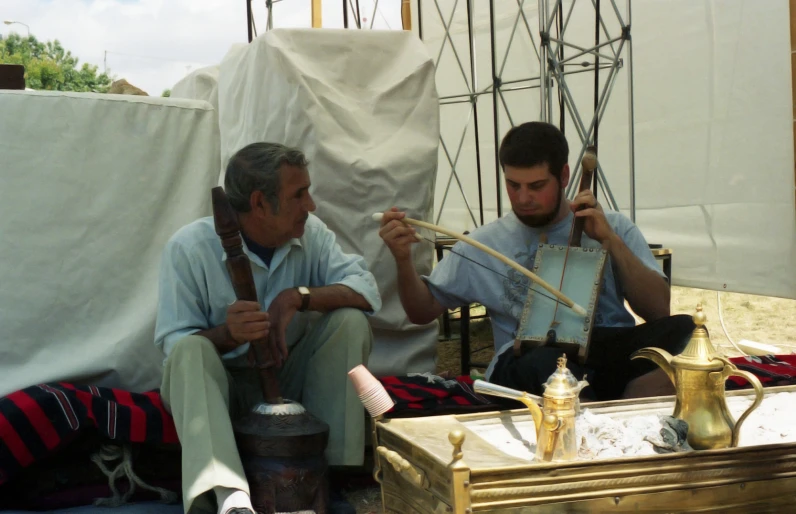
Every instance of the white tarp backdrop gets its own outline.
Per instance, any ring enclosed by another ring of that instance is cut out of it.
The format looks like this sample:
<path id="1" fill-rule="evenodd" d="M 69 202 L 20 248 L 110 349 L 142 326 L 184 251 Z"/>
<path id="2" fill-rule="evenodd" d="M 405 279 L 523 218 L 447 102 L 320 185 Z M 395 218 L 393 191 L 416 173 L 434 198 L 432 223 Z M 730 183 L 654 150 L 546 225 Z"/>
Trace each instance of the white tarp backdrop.
<path id="1" fill-rule="evenodd" d="M 179 81 L 171 88 L 171 98 L 185 98 L 208 101 L 214 110 L 218 111 L 218 87 L 219 65 L 212 65 L 194 70 Z"/>
<path id="2" fill-rule="evenodd" d="M 61 380 L 142 391 L 160 387 L 163 354 L 153 344 L 159 260 L 165 242 L 180 226 L 210 212 L 210 192 L 218 178 L 218 131 L 211 106 L 206 102 L 165 98 L 98 94 L 0 91 L 0 190 L 0 324 L 3 342 L 0 348 L 0 396 L 37 383 Z"/>
<path id="3" fill-rule="evenodd" d="M 453 38 L 464 66 L 464 75 L 447 46 L 435 73 L 428 54 L 436 58 L 443 36 L 434 0 L 422 0 L 425 45 L 410 33 L 354 31 L 345 38 L 358 44 L 336 52 L 315 44 L 331 33 L 272 32 L 251 46 L 233 47 L 219 70 L 219 113 L 208 102 L 175 98 L 213 96 L 214 69 L 203 70 L 177 86 L 174 98 L 12 91 L 0 92 L 0 169 L 0 321 L 4 343 L 0 348 L 0 396 L 35 383 L 62 380 L 143 390 L 159 386 L 162 356 L 153 344 L 158 265 L 163 245 L 179 226 L 210 213 L 210 189 L 219 183 L 220 168 L 235 148 L 253 140 L 279 140 L 304 147 L 310 157 L 319 215 L 338 233 L 343 248 L 364 254 L 379 280 L 386 305 L 373 324 L 377 338 L 373 361 L 378 374 L 433 370 L 437 326 L 415 327 L 406 323 L 395 289 L 394 265 L 369 215 L 396 203 L 417 217 L 462 230 L 474 228 L 454 181 L 440 213 L 452 161 L 463 142 L 456 170 L 478 218 L 475 148 L 471 131 L 461 137 L 469 112 L 468 103 L 437 106 L 438 99 L 491 85 L 488 2 L 474 1 L 477 42 L 476 86 L 464 86 L 469 67 L 465 0 L 453 16 Z M 634 0 L 632 21 L 635 98 L 636 219 L 649 240 L 674 249 L 674 280 L 679 285 L 796 298 L 796 245 L 788 10 L 786 1 Z M 623 210 L 629 206 L 627 73 L 621 69 L 600 129 L 599 156 L 614 195 Z M 522 20 L 503 65 L 517 10 L 516 2 L 497 0 L 498 73 L 505 82 L 538 76 L 538 61 Z M 491 98 L 484 95 L 478 103 L 486 222 L 496 218 L 496 182 Z M 539 118 L 539 89 L 506 91 L 499 105 L 498 136 L 515 123 Z M 583 46 L 593 43 L 594 11 L 589 2 L 577 2 L 565 38 Z M 593 75 L 569 76 L 568 82 L 587 123 L 591 116 Z M 422 244 L 415 255 L 419 272 L 428 272 L 433 262 L 431 245 Z M 537 3 L 527 0 L 524 13 L 538 46 Z M 565 125 L 573 150 L 580 144 L 569 117 Z M 447 21 L 454 0 L 437 0 Z M 616 34 L 617 22 L 606 14 L 607 31 Z M 232 64 L 251 60 L 249 71 Z M 224 85 L 224 65 L 232 73 Z"/>
<path id="4" fill-rule="evenodd" d="M 673 283 L 684 286 L 796 298 L 796 232 L 794 200 L 794 167 L 788 2 L 743 0 L 632 0 L 633 75 L 635 99 L 635 162 L 636 220 L 649 241 L 673 249 Z M 439 0 L 421 0 L 423 38 L 438 65 L 436 77 L 440 98 L 483 89 L 492 84 L 489 1 L 473 1 L 475 26 L 476 84 L 468 86 L 470 75 L 466 0 Z M 499 0 L 495 2 L 497 73 L 504 83 L 539 76 L 539 61 L 525 26 L 526 19 L 537 50 L 539 46 L 538 1 L 526 1 L 516 30 L 518 2 Z M 599 158 L 620 209 L 629 215 L 630 193 L 628 110 L 628 75 L 626 64 L 619 72 L 599 130 Z M 453 161 L 461 140 L 464 143 L 455 169 L 479 225 L 474 125 L 468 102 L 441 106 L 441 136 Z M 497 218 L 492 96 L 486 95 L 478 99 L 479 130 L 485 223 Z M 435 201 L 435 220 L 439 215 L 441 224 L 459 231 L 475 227 L 454 177 L 443 207 L 443 197 L 451 174 L 445 148 L 441 147 Z M 511 125 L 541 118 L 539 88 L 505 92 L 499 100 L 498 137 L 502 137 Z M 594 45 L 595 10 L 592 2 L 576 2 L 563 39 L 586 48 Z M 593 115 L 594 75 L 590 72 L 566 77 L 586 126 Z M 574 168 L 581 143 L 569 116 L 564 124 L 571 148 L 570 166 Z M 608 34 L 618 35 L 619 22 L 610 3 L 602 1 L 602 13 Z M 450 26 L 451 39 L 439 53 L 446 35 L 439 12 Z M 413 3 L 413 32 L 418 33 L 418 2 Z M 625 0 L 616 0 L 622 18 L 627 21 Z M 555 101 L 552 122 L 559 125 L 558 105 Z M 502 181 L 503 213 L 509 208 Z M 565 17 L 573 2 L 563 1 Z M 611 50 L 605 46 L 600 52 L 610 56 Z M 565 57 L 578 52 L 567 47 Z M 574 60 L 593 62 L 590 56 Z M 609 74 L 601 70 L 601 82 Z"/>
<path id="5" fill-rule="evenodd" d="M 363 255 L 378 281 L 384 308 L 370 320 L 374 333 L 374 345 L 368 366 L 374 374 L 383 375 L 433 371 L 438 331 L 436 322 L 423 326 L 409 324 L 397 293 L 395 262 L 378 234 L 379 226 L 370 215 L 398 205 L 415 218 L 431 218 L 439 132 L 439 114 L 432 62 L 424 45 L 411 32 L 296 29 L 276 29 L 258 37 L 242 51 L 230 52 L 221 63 L 218 88 L 222 162 L 226 162 L 237 149 L 256 141 L 273 141 L 301 148 L 310 160 L 311 192 L 317 205 L 316 214 L 334 231 L 343 250 Z M 415 262 L 419 272 L 428 274 L 434 261 L 433 245 L 427 242 L 416 245 Z"/>

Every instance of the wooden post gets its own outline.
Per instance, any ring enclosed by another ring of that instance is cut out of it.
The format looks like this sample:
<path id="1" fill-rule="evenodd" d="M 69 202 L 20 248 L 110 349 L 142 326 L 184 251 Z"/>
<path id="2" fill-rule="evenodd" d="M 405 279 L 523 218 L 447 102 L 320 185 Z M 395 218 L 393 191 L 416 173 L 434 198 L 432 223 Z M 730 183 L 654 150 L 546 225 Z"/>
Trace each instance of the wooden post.
<path id="1" fill-rule="evenodd" d="M 411 0 L 402 0 L 401 9 L 402 26 L 403 30 L 411 31 L 412 26 L 411 15 Z M 791 0 L 792 5 L 796 0 Z"/>
<path id="2" fill-rule="evenodd" d="M 311 5 L 312 9 L 311 13 L 312 21 L 312 28 L 322 28 L 322 0 L 311 0 Z"/>
<path id="3" fill-rule="evenodd" d="M 792 85 L 793 120 L 794 145 L 794 149 L 796 150 L 796 0 L 789 0 L 790 31 L 791 57 Z M 794 162 L 794 178 L 796 183 L 796 159 Z M 796 200 L 796 186 L 794 189 L 794 197 Z"/>
<path id="4" fill-rule="evenodd" d="M 26 87 L 26 81 L 24 76 L 25 72 L 24 66 L 19 64 L 0 64 L 0 89 L 11 90 L 24 90 Z"/>

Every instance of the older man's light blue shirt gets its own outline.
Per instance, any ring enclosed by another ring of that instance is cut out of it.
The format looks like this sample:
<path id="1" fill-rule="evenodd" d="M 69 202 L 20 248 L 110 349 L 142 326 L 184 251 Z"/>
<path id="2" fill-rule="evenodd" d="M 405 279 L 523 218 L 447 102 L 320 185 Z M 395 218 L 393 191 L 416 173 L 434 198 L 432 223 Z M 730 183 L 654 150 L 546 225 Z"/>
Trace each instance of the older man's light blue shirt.
<path id="1" fill-rule="evenodd" d="M 155 343 L 168 356 L 177 341 L 188 335 L 220 325 L 225 322 L 227 308 L 237 300 L 226 266 L 226 258 L 220 239 L 215 231 L 213 217 L 205 217 L 179 229 L 166 244 L 161 261 Z M 316 216 L 310 215 L 306 223 L 304 235 L 299 239 L 293 239 L 275 250 L 269 267 L 243 243 L 244 251 L 251 261 L 253 276 L 261 306 L 265 311 L 281 291 L 299 286 L 318 287 L 336 284 L 344 285 L 363 296 L 372 308 L 365 314 L 374 315 L 381 307 L 381 299 L 375 279 L 361 256 L 344 253 L 336 241 L 335 234 Z M 302 336 L 306 322 L 304 313 L 296 313 L 288 328 L 286 336 L 288 347 L 294 345 Z M 230 359 L 244 354 L 250 345 L 246 344 L 224 355 L 223 359 Z"/>

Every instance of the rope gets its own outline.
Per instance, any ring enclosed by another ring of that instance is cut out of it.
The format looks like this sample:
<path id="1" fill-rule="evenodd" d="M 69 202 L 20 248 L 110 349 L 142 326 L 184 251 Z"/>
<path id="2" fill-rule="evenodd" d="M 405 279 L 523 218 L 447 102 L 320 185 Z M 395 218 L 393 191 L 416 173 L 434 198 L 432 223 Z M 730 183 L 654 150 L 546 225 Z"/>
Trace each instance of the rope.
<path id="1" fill-rule="evenodd" d="M 733 340 L 729 335 L 727 331 L 725 326 L 723 317 L 721 307 L 720 291 L 717 291 L 717 304 L 718 314 L 721 326 L 724 334 L 734 348 L 744 356 L 748 356 L 748 354 L 741 349 Z"/>
<path id="2" fill-rule="evenodd" d="M 178 499 L 177 493 L 163 488 L 150 486 L 138 477 L 132 469 L 132 461 L 130 445 L 103 444 L 97 452 L 91 455 L 91 459 L 108 478 L 109 486 L 113 494 L 112 498 L 99 498 L 94 501 L 95 506 L 117 507 L 126 503 L 135 491 L 137 486 L 143 489 L 155 492 L 160 495 L 160 501 L 164 503 L 176 503 Z M 126 478 L 130 485 L 127 492 L 122 495 L 116 485 L 116 481 L 121 478 Z M 112 471 L 105 464 L 111 464 L 116 461 L 120 461 Z"/>

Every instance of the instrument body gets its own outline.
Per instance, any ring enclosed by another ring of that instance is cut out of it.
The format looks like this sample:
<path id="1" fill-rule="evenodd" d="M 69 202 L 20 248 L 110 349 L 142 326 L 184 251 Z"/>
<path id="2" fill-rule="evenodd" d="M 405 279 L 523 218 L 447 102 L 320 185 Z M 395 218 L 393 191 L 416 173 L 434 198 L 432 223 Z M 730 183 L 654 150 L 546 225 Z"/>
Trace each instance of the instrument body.
<path id="1" fill-rule="evenodd" d="M 557 245 L 539 244 L 533 268 L 541 277 L 553 280 L 563 278 L 561 291 L 586 309 L 586 314 L 582 315 L 567 309 L 556 309 L 556 305 L 544 298 L 532 287 L 528 292 L 520 318 L 515 345 L 515 351 L 519 349 L 518 344 L 549 345 L 562 349 L 570 358 L 584 364 L 588 355 L 588 349 L 602 282 L 607 255 L 606 250 L 590 248 L 569 248 Z M 555 319 L 557 323 L 553 328 L 550 322 Z"/>
<path id="2" fill-rule="evenodd" d="M 266 341 L 251 341 L 250 351 L 253 355 L 264 402 L 257 405 L 250 411 L 232 422 L 234 435 L 250 490 L 251 500 L 257 514 L 273 514 L 281 512 L 313 511 L 317 514 L 327 514 L 329 498 L 328 465 L 325 455 L 329 437 L 329 425 L 304 409 L 300 404 L 282 398 L 275 369 L 267 366 Z M 212 189 L 213 210 L 216 229 L 227 257 L 226 265 L 238 300 L 259 301 L 248 256 L 243 252 L 242 239 L 237 218 L 221 186 Z"/>
<path id="3" fill-rule="evenodd" d="M 581 247 L 581 240 L 585 219 L 575 217 L 567 246 L 542 243 L 538 245 L 532 270 L 546 281 L 559 283 L 559 291 L 585 309 L 585 313 L 559 308 L 557 304 L 549 301 L 538 289 L 531 287 L 528 292 L 519 322 L 514 348 L 515 355 L 519 355 L 523 344 L 534 346 L 550 345 L 561 349 L 572 359 L 584 364 L 588 356 L 588 349 L 607 259 L 607 251 L 600 247 Z M 589 190 L 597 161 L 595 147 L 590 146 L 584 155 L 580 191 Z"/>

